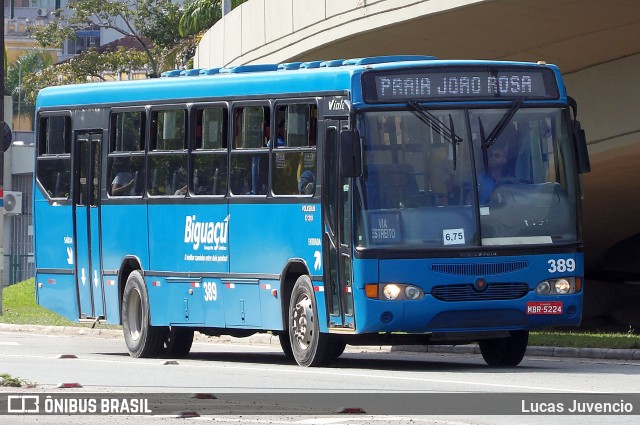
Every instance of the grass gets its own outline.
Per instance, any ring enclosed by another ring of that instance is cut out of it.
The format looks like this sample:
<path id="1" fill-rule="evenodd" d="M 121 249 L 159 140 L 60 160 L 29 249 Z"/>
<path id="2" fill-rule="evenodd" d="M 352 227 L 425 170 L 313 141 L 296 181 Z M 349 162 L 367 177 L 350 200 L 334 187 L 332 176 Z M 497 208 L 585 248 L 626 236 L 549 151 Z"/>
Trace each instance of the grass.
<path id="1" fill-rule="evenodd" d="M 36 304 L 35 283 L 34 279 L 28 279 L 28 280 L 3 288 L 2 293 L 3 300 L 2 305 L 2 315 L 0 315 L 0 323 L 28 325 L 64 326 L 87 327 L 91 325 L 72 321 L 52 311 L 40 306 Z M 118 326 L 99 324 L 95 328 L 120 328 Z"/>
<path id="2" fill-rule="evenodd" d="M 87 327 L 88 325 L 71 321 L 55 313 L 36 304 L 34 279 L 25 281 L 3 288 L 3 313 L 0 317 L 0 323 L 58 326 L 74 326 Z M 528 345 L 535 346 L 544 346 L 588 348 L 640 349 L 640 335 L 632 333 L 603 333 L 547 331 L 543 332 L 531 332 Z M 118 326 L 108 325 L 96 325 L 101 328 L 119 328 Z"/>
<path id="3" fill-rule="evenodd" d="M 72 326 L 77 324 L 51 311 L 36 304 L 35 289 L 34 279 L 30 279 L 25 281 L 3 288 L 2 293 L 3 298 L 2 307 L 2 314 L 0 317 L 0 323 L 41 325 L 58 326 Z"/>
<path id="4" fill-rule="evenodd" d="M 32 383 L 28 381 L 10 376 L 9 374 L 4 373 L 0 375 L 0 387 L 17 387 L 28 386 L 32 386 Z"/>
<path id="5" fill-rule="evenodd" d="M 601 333 L 579 332 L 555 332 L 550 331 L 546 332 L 534 332 L 530 334 L 529 343 L 530 346 L 544 346 L 563 347 L 586 348 L 601 348 L 624 349 L 640 349 L 640 335 L 629 333 Z"/>

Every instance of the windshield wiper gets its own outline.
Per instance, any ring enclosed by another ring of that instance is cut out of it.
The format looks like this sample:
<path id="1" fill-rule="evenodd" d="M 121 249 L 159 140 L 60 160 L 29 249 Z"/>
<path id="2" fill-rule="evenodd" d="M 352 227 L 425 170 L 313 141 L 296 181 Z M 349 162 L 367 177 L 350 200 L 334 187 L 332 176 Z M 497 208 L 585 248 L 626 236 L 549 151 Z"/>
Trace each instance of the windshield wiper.
<path id="1" fill-rule="evenodd" d="M 453 152 L 452 151 L 453 159 L 453 169 L 456 170 L 457 164 L 457 145 L 464 140 L 456 134 L 453 121 L 451 114 L 449 114 L 449 127 L 442 123 L 439 119 L 418 103 L 412 101 L 407 103 L 410 108 L 416 114 L 418 118 L 426 124 L 432 129 L 444 136 L 452 146 Z"/>
<path id="2" fill-rule="evenodd" d="M 513 117 L 520 108 L 523 102 L 522 99 L 515 99 L 510 108 L 502 117 L 498 123 L 487 137 L 485 139 L 484 128 L 480 115 L 478 117 L 481 140 L 481 144 L 483 156 L 483 160 L 485 171 L 488 167 L 488 148 L 494 144 L 505 129 Z"/>

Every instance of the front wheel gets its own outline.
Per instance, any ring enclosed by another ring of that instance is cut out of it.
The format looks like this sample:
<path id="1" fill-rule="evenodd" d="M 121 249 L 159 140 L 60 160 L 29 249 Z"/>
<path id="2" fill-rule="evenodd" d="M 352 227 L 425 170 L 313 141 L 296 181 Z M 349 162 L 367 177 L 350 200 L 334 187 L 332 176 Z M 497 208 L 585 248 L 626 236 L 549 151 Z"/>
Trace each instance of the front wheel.
<path id="1" fill-rule="evenodd" d="M 293 355 L 297 363 L 302 366 L 319 366 L 324 364 L 326 360 L 331 360 L 331 347 L 329 339 L 329 335 L 320 333 L 318 319 L 318 311 L 312 284 L 308 275 L 302 275 L 297 280 L 292 291 L 288 314 L 290 343 Z"/>
<path id="2" fill-rule="evenodd" d="M 282 348 L 284 355 L 288 358 L 292 358 L 294 357 L 290 338 L 289 333 L 290 332 L 286 331 L 278 335 L 281 348 Z"/>
<path id="3" fill-rule="evenodd" d="M 132 357 L 153 357 L 157 356 L 161 353 L 167 330 L 167 327 L 158 327 L 150 325 L 150 310 L 148 296 L 144 279 L 139 271 L 133 271 L 128 278 L 125 287 L 122 300 L 122 318 L 124 337 L 127 348 Z"/>
<path id="4" fill-rule="evenodd" d="M 489 366 L 500 367 L 508 367 L 517 366 L 522 360 L 525 354 L 528 343 L 529 331 L 512 331 L 510 336 L 506 338 L 499 338 L 480 340 L 479 345 L 482 355 L 485 361 Z"/>

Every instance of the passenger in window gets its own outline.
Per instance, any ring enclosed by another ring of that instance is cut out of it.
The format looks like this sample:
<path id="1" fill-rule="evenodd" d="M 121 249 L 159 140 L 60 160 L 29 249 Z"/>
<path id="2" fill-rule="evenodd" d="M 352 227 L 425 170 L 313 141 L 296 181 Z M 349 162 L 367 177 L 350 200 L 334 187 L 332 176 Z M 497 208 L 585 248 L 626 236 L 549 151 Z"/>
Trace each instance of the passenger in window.
<path id="1" fill-rule="evenodd" d="M 187 187 L 188 189 L 187 182 L 186 172 L 182 167 L 173 173 L 174 177 L 173 178 L 172 187 L 175 191 L 174 192 L 174 196 L 185 196 L 187 192 Z"/>
<path id="2" fill-rule="evenodd" d="M 315 176 L 312 170 L 305 170 L 301 175 L 298 184 L 298 188 L 299 194 L 308 195 L 313 194 L 315 187 Z"/>
<path id="3" fill-rule="evenodd" d="M 281 147 L 285 146 L 285 120 L 281 120 L 279 124 L 278 123 L 277 134 L 277 143 L 276 147 Z"/>
<path id="4" fill-rule="evenodd" d="M 128 158 L 121 166 L 119 171 L 114 178 L 111 185 L 111 196 L 124 196 L 129 195 L 134 185 L 134 174 L 129 171 L 129 163 Z"/>

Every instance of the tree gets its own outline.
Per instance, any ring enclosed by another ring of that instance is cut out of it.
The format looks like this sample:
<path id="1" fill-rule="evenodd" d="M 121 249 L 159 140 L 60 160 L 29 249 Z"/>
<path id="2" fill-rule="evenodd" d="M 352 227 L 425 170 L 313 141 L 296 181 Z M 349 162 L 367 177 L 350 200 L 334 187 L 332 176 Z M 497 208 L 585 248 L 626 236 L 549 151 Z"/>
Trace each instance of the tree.
<path id="1" fill-rule="evenodd" d="M 221 0 L 187 0 L 184 5 L 183 13 L 180 19 L 179 28 L 179 33 L 184 37 L 191 35 L 200 34 L 212 27 L 222 16 L 222 9 Z M 232 0 L 232 9 L 247 1 L 248 0 Z"/>
<path id="2" fill-rule="evenodd" d="M 195 49 L 203 33 L 220 18 L 220 0 L 186 0 L 184 12 L 171 0 L 70 0 L 64 12 L 60 11 L 48 25 L 34 28 L 32 36 L 40 47 L 58 47 L 67 39 L 75 38 L 76 31 L 110 28 L 125 36 L 134 38 L 139 42 L 140 49 L 115 49 L 107 52 L 92 49 L 54 66 L 23 76 L 22 85 L 26 101 L 34 102 L 40 88 L 49 86 L 105 80 L 105 73 L 131 72 L 146 69 L 148 77 L 156 77 L 166 70 L 191 67 Z M 232 6 L 236 7 L 247 0 L 232 0 Z M 188 13 L 188 18 L 181 18 Z"/>
<path id="3" fill-rule="evenodd" d="M 179 33 L 182 38 L 174 50 L 174 61 L 183 63 L 188 68 L 193 68 L 193 59 L 197 45 L 204 33 L 214 25 L 222 16 L 222 9 L 221 0 L 187 0 L 184 5 L 178 27 Z M 231 4 L 232 10 L 248 0 L 232 0 Z"/>
<path id="4" fill-rule="evenodd" d="M 15 116 L 26 112 L 32 119 L 35 106 L 33 99 L 26 99 L 23 82 L 29 75 L 43 70 L 50 66 L 52 62 L 51 56 L 40 50 L 32 50 L 18 58 L 16 62 L 9 65 L 5 75 L 5 92 L 13 96 L 14 104 L 13 112 Z"/>
<path id="5" fill-rule="evenodd" d="M 175 65 L 163 63 L 163 50 L 169 49 L 179 41 L 180 37 L 178 30 L 180 15 L 179 7 L 170 0 L 70 0 L 66 8 L 66 13 L 61 13 L 52 20 L 48 25 L 41 27 L 35 27 L 32 36 L 41 47 L 60 46 L 66 39 L 75 38 L 76 31 L 85 30 L 93 30 L 99 28 L 109 28 L 123 35 L 135 38 L 146 56 L 147 63 L 150 77 L 158 76 L 162 70 Z M 130 63 L 123 54 L 118 54 L 123 61 L 123 68 Z M 92 75 L 99 75 L 100 71 L 94 71 Z"/>

